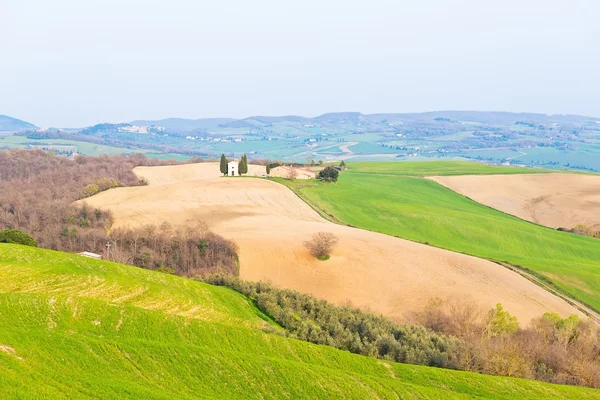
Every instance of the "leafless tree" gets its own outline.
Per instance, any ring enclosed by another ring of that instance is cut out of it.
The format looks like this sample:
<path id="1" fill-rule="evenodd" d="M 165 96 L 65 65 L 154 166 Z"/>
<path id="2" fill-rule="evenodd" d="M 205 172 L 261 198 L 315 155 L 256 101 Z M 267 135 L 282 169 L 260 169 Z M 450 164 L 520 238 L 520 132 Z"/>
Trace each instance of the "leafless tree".
<path id="1" fill-rule="evenodd" d="M 311 239 L 305 242 L 305 247 L 309 250 L 311 254 L 319 259 L 325 259 L 329 258 L 330 253 L 335 246 L 339 241 L 337 237 L 333 234 L 328 232 L 318 232 L 313 234 Z"/>
<path id="2" fill-rule="evenodd" d="M 289 167 L 288 168 L 287 175 L 287 179 L 294 180 L 297 178 L 297 172 L 295 168 L 291 166 Z"/>

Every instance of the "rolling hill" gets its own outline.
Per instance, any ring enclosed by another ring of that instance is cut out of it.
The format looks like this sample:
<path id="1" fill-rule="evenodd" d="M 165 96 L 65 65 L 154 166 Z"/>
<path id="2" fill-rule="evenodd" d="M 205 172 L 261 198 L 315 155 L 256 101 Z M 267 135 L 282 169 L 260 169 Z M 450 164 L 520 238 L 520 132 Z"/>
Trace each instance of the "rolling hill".
<path id="1" fill-rule="evenodd" d="M 218 163 L 195 164 L 155 167 L 138 167 L 133 172 L 149 181 L 149 186 L 111 189 L 84 200 L 89 206 L 111 210 L 115 219 L 114 227 L 169 223 L 176 225 L 206 224 L 210 230 L 234 241 L 239 247 L 240 275 L 243 279 L 255 281 L 264 280 L 279 286 L 311 294 L 338 304 L 350 302 L 356 306 L 395 318 L 403 318 L 412 312 L 422 310 L 431 298 L 471 298 L 487 310 L 500 302 L 524 324 L 548 311 L 565 316 L 578 312 L 574 307 L 519 275 L 495 263 L 381 234 L 332 223 L 326 220 L 285 187 L 269 180 L 252 178 L 221 178 Z M 318 231 L 334 233 L 341 241 L 325 264 L 311 256 L 303 243 Z M 265 174 L 264 166 L 251 165 L 250 175 Z M 297 180 L 299 186 L 311 186 L 311 181 Z"/>
<path id="2" fill-rule="evenodd" d="M 34 129 L 37 127 L 30 123 L 17 119 L 4 115 L 0 115 L 0 131 L 17 131 L 29 129 Z"/>
<path id="3" fill-rule="evenodd" d="M 0 243 L 0 398 L 77 399 L 101 398 L 105 399 L 290 398 L 328 398 L 497 399 L 600 399 L 600 392 L 592 389 L 554 385 L 533 381 L 494 377 L 470 373 L 399 364 L 368 358 L 267 333 L 263 329 L 277 330 L 249 299 L 231 290 L 157 272 L 52 251 Z"/>

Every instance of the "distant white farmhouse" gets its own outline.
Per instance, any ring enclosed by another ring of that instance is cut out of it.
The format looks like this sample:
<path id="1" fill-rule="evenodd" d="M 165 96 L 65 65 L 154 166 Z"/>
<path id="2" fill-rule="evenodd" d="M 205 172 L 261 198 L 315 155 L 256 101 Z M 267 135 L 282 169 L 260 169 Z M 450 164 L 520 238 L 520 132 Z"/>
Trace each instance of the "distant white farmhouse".
<path id="1" fill-rule="evenodd" d="M 230 176 L 234 176 L 239 175 L 238 170 L 239 165 L 238 161 L 237 161 L 231 160 L 233 161 L 229 161 L 227 165 L 228 165 L 227 169 L 228 173 L 227 175 Z"/>

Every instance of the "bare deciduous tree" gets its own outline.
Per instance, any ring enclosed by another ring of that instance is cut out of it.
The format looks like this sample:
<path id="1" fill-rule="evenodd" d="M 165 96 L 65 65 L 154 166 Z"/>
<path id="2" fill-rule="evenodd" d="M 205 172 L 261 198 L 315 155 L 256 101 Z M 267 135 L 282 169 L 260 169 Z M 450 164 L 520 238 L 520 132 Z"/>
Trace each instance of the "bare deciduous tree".
<path id="1" fill-rule="evenodd" d="M 319 232 L 314 234 L 313 234 L 312 238 L 304 243 L 305 247 L 309 250 L 312 255 L 319 259 L 324 260 L 328 259 L 331 251 L 338 242 L 338 238 L 334 234 L 327 232 Z"/>
<path id="2" fill-rule="evenodd" d="M 290 166 L 291 167 L 288 167 L 287 175 L 287 179 L 294 180 L 297 178 L 297 172 L 295 168 Z"/>

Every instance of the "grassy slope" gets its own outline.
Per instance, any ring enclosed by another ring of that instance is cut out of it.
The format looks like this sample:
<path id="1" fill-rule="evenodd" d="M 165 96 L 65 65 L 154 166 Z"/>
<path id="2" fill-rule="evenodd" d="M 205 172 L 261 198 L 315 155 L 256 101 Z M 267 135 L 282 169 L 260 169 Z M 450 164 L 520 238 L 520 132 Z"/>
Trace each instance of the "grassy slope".
<path id="1" fill-rule="evenodd" d="M 215 287 L 177 277 L 72 255 L 12 245 L 0 245 L 0 398 L 104 398 L 182 399 L 203 398 L 402 398 L 421 399 L 432 398 L 463 399 L 469 398 L 510 399 L 557 398 L 600 399 L 600 392 L 589 389 L 545 384 L 539 382 L 486 376 L 468 373 L 389 363 L 262 332 L 259 328 L 269 324 L 248 299 L 226 288 Z"/>
<path id="2" fill-rule="evenodd" d="M 476 163 L 462 162 L 434 162 L 430 163 L 352 163 L 349 170 L 341 174 L 338 184 L 330 185 L 314 182 L 284 182 L 312 205 L 341 222 L 365 229 L 384 233 L 496 261 L 506 261 L 529 268 L 549 278 L 564 292 L 600 310 L 600 240 L 561 232 L 524 221 L 477 203 L 438 184 L 420 177 L 435 175 L 530 173 L 536 171 L 531 169 L 504 167 L 494 167 Z"/>

